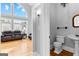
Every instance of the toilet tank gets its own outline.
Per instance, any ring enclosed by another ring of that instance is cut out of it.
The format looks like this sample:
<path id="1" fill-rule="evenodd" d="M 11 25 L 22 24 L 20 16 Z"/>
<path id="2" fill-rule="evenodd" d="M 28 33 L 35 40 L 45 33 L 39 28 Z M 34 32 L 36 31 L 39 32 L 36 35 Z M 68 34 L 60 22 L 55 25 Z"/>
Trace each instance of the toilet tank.
<path id="1" fill-rule="evenodd" d="M 64 43 L 64 36 L 56 36 L 56 41 L 62 43 Z"/>

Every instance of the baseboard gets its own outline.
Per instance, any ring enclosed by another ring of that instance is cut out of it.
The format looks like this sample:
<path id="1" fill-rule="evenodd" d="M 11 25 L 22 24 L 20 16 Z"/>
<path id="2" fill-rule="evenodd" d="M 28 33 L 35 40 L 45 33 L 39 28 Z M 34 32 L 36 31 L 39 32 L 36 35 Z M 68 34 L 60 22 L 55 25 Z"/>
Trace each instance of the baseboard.
<path id="1" fill-rule="evenodd" d="M 73 53 L 74 51 L 74 49 L 70 47 L 64 45 L 63 48 L 65 50 Z"/>

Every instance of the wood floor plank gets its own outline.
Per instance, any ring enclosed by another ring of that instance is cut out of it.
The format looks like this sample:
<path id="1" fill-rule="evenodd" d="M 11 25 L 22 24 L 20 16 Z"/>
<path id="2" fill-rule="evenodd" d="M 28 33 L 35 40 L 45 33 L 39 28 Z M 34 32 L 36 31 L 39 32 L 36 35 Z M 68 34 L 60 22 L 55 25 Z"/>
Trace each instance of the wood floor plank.
<path id="1" fill-rule="evenodd" d="M 52 49 L 50 52 L 50 56 L 73 56 L 73 53 L 72 53 L 68 51 L 64 50 L 59 54 L 55 53 L 54 50 L 56 49 Z"/>
<path id="2" fill-rule="evenodd" d="M 32 56 L 32 40 L 26 39 L 22 39 L 24 40 L 20 40 L 12 41 L 8 42 L 0 43 L 0 53 L 8 53 L 9 56 Z"/>

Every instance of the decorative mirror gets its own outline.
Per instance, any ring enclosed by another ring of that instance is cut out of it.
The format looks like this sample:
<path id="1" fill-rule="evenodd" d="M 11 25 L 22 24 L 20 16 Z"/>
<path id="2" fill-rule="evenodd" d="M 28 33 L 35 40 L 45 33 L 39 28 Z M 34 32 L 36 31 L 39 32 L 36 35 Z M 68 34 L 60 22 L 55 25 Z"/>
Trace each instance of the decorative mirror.
<path id="1" fill-rule="evenodd" d="M 78 28 L 79 26 L 79 14 L 75 15 L 72 19 L 72 23 L 73 27 Z"/>

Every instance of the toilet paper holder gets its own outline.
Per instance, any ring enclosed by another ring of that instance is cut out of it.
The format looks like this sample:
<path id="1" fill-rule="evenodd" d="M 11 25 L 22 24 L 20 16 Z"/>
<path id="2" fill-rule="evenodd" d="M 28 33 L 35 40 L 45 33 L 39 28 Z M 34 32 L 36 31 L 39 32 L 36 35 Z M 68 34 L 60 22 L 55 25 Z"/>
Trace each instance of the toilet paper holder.
<path id="1" fill-rule="evenodd" d="M 64 27 L 57 27 L 57 29 L 67 29 L 69 27 L 66 26 Z"/>

